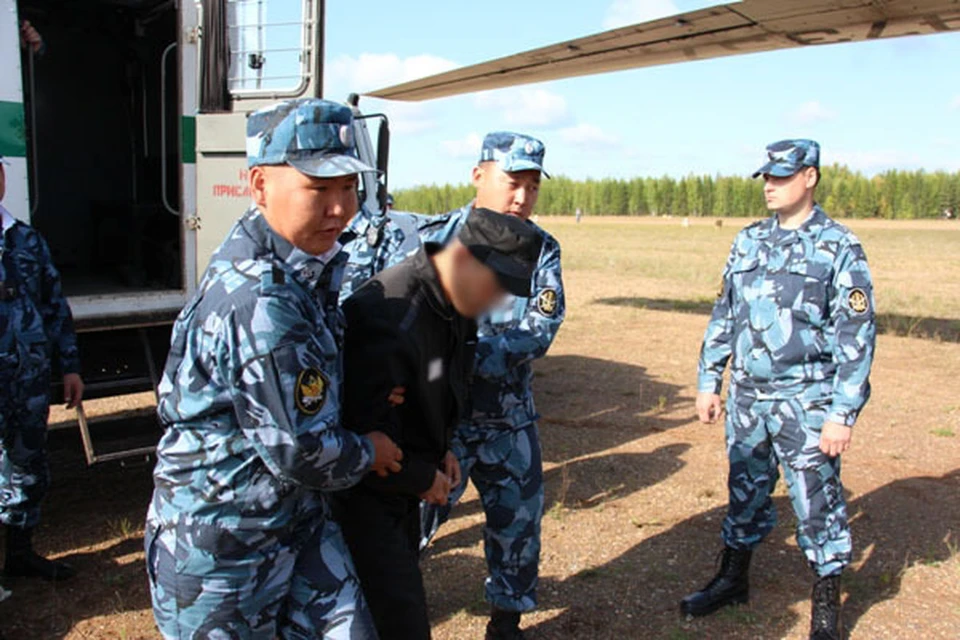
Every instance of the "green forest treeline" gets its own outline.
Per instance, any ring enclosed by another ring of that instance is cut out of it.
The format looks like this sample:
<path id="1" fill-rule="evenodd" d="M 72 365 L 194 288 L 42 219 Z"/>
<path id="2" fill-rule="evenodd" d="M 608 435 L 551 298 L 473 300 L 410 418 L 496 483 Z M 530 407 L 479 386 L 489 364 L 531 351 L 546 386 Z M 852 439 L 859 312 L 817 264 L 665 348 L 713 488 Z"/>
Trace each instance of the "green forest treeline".
<path id="1" fill-rule="evenodd" d="M 747 216 L 756 216 L 763 213 L 762 181 L 744 177 L 692 176 L 681 178 L 635 178 L 627 180 L 610 179 L 577 181 L 562 177 L 544 180 L 536 210 L 541 215 L 571 215 L 578 207 L 588 214 L 603 215 Z M 867 177 L 844 166 L 835 165 L 824 168 L 817 199 L 830 214 L 840 217 L 876 217 L 890 219 L 936 218 L 942 215 L 945 209 L 960 210 L 960 173 L 892 170 L 872 177 Z M 397 210 L 424 213 L 441 213 L 461 207 L 474 197 L 473 186 L 465 185 L 420 186 L 395 192 Z"/>

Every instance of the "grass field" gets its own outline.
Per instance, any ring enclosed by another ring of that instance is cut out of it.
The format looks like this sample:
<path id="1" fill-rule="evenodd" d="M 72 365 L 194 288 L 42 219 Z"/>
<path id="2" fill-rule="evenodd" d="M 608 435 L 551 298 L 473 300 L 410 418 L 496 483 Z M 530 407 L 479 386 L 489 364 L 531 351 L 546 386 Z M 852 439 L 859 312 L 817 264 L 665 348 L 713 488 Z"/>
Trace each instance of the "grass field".
<path id="1" fill-rule="evenodd" d="M 662 308 L 673 302 L 678 310 L 698 309 L 713 302 L 726 255 L 735 234 L 750 221 L 726 218 L 718 228 L 715 219 L 693 219 L 689 227 L 684 227 L 679 219 L 655 219 L 593 218 L 578 226 L 567 219 L 544 219 L 540 221 L 555 230 L 564 250 L 564 268 L 571 271 L 588 272 L 635 281 L 660 296 Z M 885 332 L 960 340 L 960 224 L 936 221 L 899 222 L 853 220 L 850 225 L 866 248 L 876 284 L 877 306 L 881 314 L 881 330 Z"/>
<path id="2" fill-rule="evenodd" d="M 568 317 L 549 356 L 538 364 L 536 388 L 545 463 L 548 514 L 544 519 L 540 609 L 524 619 L 530 639 L 704 639 L 806 638 L 811 576 L 793 540 L 793 516 L 782 484 L 775 495 L 781 522 L 754 557 L 751 604 L 692 622 L 679 618 L 678 599 L 712 576 L 726 497 L 723 428 L 698 425 L 693 415 L 695 365 L 699 343 L 731 239 L 745 221 L 694 220 L 688 229 L 677 220 L 587 219 L 579 226 L 571 220 L 542 218 L 540 222 L 562 242 Z M 855 561 L 845 577 L 845 621 L 852 639 L 960 638 L 960 399 L 955 390 L 960 374 L 960 259 L 960 224 L 865 222 L 853 223 L 870 257 L 883 324 L 873 376 L 874 396 L 856 428 L 853 448 L 844 458 L 844 477 L 856 548 Z M 11 639 L 155 639 L 144 575 L 141 524 L 151 485 L 149 465 L 84 468 L 69 433 L 54 455 L 55 478 L 39 539 L 42 549 L 69 558 L 83 572 L 77 580 L 57 586 L 25 581 L 6 583 L 16 594 L 0 606 L 0 629 Z M 482 512 L 472 488 L 423 561 L 436 639 L 482 638 L 486 609 L 483 599 Z"/>

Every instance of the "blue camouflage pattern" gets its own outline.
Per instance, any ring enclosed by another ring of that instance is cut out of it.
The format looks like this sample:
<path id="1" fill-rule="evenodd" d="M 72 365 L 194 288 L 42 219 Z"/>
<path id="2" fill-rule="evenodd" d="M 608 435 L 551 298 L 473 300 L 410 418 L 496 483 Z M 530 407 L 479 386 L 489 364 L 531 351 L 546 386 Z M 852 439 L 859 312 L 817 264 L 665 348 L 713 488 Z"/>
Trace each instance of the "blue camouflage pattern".
<path id="1" fill-rule="evenodd" d="M 158 447 L 154 492 L 147 518 L 147 546 L 155 617 L 165 637 L 229 637 L 248 638 L 298 637 L 289 622 L 322 610 L 357 612 L 344 623 L 343 637 L 365 637 L 370 620 L 336 524 L 330 518 L 326 492 L 351 487 L 370 469 L 374 455 L 372 442 L 340 427 L 342 316 L 337 301 L 346 255 L 334 249 L 325 257 L 309 256 L 275 234 L 255 207 L 240 219 L 213 256 L 198 290 L 175 322 L 168 359 L 159 389 L 158 414 L 165 430 Z M 311 596 L 293 593 L 294 585 L 314 582 L 329 587 Z M 229 631 L 201 631 L 210 623 Z"/>
<path id="2" fill-rule="evenodd" d="M 464 480 L 450 494 L 448 506 L 424 511 L 423 516 L 439 519 L 437 526 L 448 519 L 452 505 L 458 503 L 466 489 L 466 478 L 470 478 L 479 492 L 485 515 L 484 548 L 489 574 L 485 581 L 485 597 L 497 609 L 524 612 L 536 608 L 541 544 L 541 523 L 544 511 L 544 494 L 542 457 L 537 424 L 532 423 L 515 430 L 490 430 L 480 426 L 460 426 L 450 448 L 459 460 Z"/>
<path id="3" fill-rule="evenodd" d="M 731 378 L 741 389 L 750 389 L 769 397 L 788 398 L 815 388 L 833 398 L 827 420 L 852 427 L 870 395 L 869 375 L 873 360 L 876 329 L 872 280 L 865 253 L 857 237 L 843 226 L 830 219 L 817 204 L 809 219 L 795 232 L 781 233 L 776 215 L 747 227 L 737 235 L 723 273 L 721 290 L 706 331 L 699 362 L 698 391 L 719 394 L 725 365 L 731 360 Z"/>
<path id="4" fill-rule="evenodd" d="M 815 391 L 792 398 L 770 399 L 748 391 L 733 390 L 727 399 L 726 441 L 730 467 L 728 481 L 729 507 L 721 529 L 725 545 L 739 549 L 752 549 L 773 530 L 776 524 L 776 511 L 771 497 L 779 477 L 778 463 L 782 465 L 792 505 L 797 518 L 796 539 L 811 566 L 820 577 L 838 574 L 851 562 L 852 542 L 840 473 L 841 457 L 831 458 L 819 450 L 820 430 L 828 414 L 831 399 Z"/>
<path id="5" fill-rule="evenodd" d="M 326 153 L 359 157 L 355 145 L 352 113 L 349 107 L 328 101 L 311 98 L 285 101 L 251 113 L 247 120 L 246 152 L 249 166 L 286 164 L 289 160 L 319 153 Z"/>
<path id="6" fill-rule="evenodd" d="M 751 548 L 772 530 L 776 520 L 770 496 L 778 477 L 777 464 L 782 464 L 798 522 L 798 543 L 821 577 L 839 572 L 850 561 L 851 543 L 839 474 L 839 458 L 831 459 L 819 450 L 821 426 L 828 421 L 852 427 L 870 396 L 869 374 L 873 359 L 876 330 L 872 279 L 863 248 L 854 233 L 829 218 L 818 204 L 798 230 L 781 229 L 776 215 L 751 225 L 737 235 L 725 267 L 720 290 L 703 342 L 699 363 L 698 392 L 720 394 L 725 366 L 731 366 L 726 422 L 730 475 L 730 504 L 723 530 L 724 543 L 736 548 Z"/>
<path id="7" fill-rule="evenodd" d="M 486 581 L 486 598 L 496 607 L 511 611 L 528 611 L 536 607 L 541 525 L 543 510 L 543 477 L 536 409 L 533 394 L 533 361 L 546 355 L 565 317 L 565 303 L 559 242 L 537 226 L 544 239 L 533 281 L 533 297 L 508 296 L 500 306 L 478 320 L 478 339 L 473 382 L 470 391 L 471 411 L 455 432 L 453 449 L 462 467 L 464 478 L 470 477 L 480 494 L 487 516 L 483 533 L 489 576 Z M 422 242 L 446 243 L 455 237 L 472 208 L 473 203 L 446 215 L 422 219 L 420 233 Z M 421 546 L 425 548 L 463 492 L 465 485 L 455 492 L 447 508 L 423 505 Z"/>
<path id="8" fill-rule="evenodd" d="M 49 487 L 50 479 L 46 448 L 46 430 L 50 401 L 51 374 L 56 362 L 63 374 L 79 372 L 80 365 L 71 312 L 61 289 L 60 276 L 54 265 L 47 245 L 39 233 L 27 224 L 17 221 L 4 231 L 0 248 L 0 522 L 9 526 L 33 529 L 39 522 L 41 502 Z"/>
<path id="9" fill-rule="evenodd" d="M 752 175 L 754 179 L 762 175 L 771 175 L 777 177 L 790 177 L 806 167 L 820 168 L 820 146 L 816 141 L 805 139 L 780 140 L 766 147 L 768 161 Z"/>
<path id="10" fill-rule="evenodd" d="M 244 550 L 260 560 L 235 566 L 228 571 L 195 575 L 189 565 L 184 563 L 185 543 L 194 541 L 170 529 L 155 527 L 147 531 L 146 558 L 156 621 L 165 638 L 217 639 L 221 638 L 305 640 L 320 638 L 335 640 L 374 640 L 377 636 L 348 550 L 339 527 L 334 520 L 308 522 L 283 539 L 263 540 Z"/>
<path id="11" fill-rule="evenodd" d="M 45 345 L 48 360 L 58 363 L 62 373 L 80 373 L 80 363 L 76 335 L 70 309 L 61 287 L 61 278 L 53 262 L 48 246 L 38 231 L 18 220 L 4 232 L 0 249 L 0 351 L 0 358 L 11 361 L 22 348 L 33 345 Z"/>
<path id="12" fill-rule="evenodd" d="M 488 133 L 483 140 L 479 162 L 496 162 L 501 170 L 505 172 L 514 172 L 534 170 L 541 172 L 546 178 L 550 177 L 543 167 L 545 152 L 545 146 L 539 139 L 519 133 L 502 131 Z"/>
<path id="13" fill-rule="evenodd" d="M 364 206 L 360 211 L 349 223 L 341 236 L 340 240 L 348 257 L 340 293 L 341 304 L 357 289 L 378 273 L 398 263 L 419 249 L 418 222 L 421 218 L 419 214 L 391 211 L 385 215 L 372 213 Z"/>

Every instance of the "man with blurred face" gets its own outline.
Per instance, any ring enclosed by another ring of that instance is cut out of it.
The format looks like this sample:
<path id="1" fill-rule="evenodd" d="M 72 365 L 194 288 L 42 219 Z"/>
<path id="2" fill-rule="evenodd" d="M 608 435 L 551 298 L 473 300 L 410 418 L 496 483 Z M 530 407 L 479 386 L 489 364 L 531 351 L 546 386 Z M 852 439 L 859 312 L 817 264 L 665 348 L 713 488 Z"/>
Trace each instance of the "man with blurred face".
<path id="1" fill-rule="evenodd" d="M 343 304 L 347 325 L 345 349 L 345 425 L 359 433 L 381 428 L 404 449 L 404 469 L 386 478 L 372 476 L 338 498 L 338 512 L 381 640 L 422 640 L 431 637 L 421 573 L 419 569 L 420 500 L 433 505 L 446 505 L 452 487 L 461 484 L 460 465 L 450 449 L 454 430 L 465 414 L 476 343 L 476 319 L 508 294 L 529 297 L 531 279 L 542 245 L 541 235 L 526 222 L 485 209 L 472 210 L 456 238 L 445 246 L 429 243 L 407 260 L 378 274 Z M 405 390 L 401 405 L 387 400 L 399 386 Z"/>
<path id="2" fill-rule="evenodd" d="M 282 103 L 250 114 L 247 124 L 247 153 L 254 206 L 243 215 L 214 254 L 197 292 L 181 313 L 174 327 L 170 352 L 160 387 L 158 413 L 166 430 L 158 446 L 154 495 L 147 514 L 146 555 L 155 618 L 165 638 L 377 638 L 339 525 L 331 518 L 328 492 L 349 488 L 370 472 L 383 475 L 400 471 L 402 454 L 390 438 L 374 429 L 362 436 L 341 427 L 341 352 L 343 320 L 337 301 L 345 257 L 336 239 L 357 209 L 357 173 L 376 170 L 359 161 L 352 137 L 352 116 L 349 108 L 324 100 L 308 99 Z"/>
<path id="3" fill-rule="evenodd" d="M 470 477 L 479 492 L 486 516 L 484 540 L 489 576 L 486 581 L 486 597 L 493 607 L 485 636 L 490 640 L 523 638 L 519 625 L 522 613 L 536 607 L 541 523 L 544 505 L 542 459 L 532 387 L 532 362 L 546 354 L 563 320 L 565 311 L 559 243 L 530 220 L 539 195 L 542 176 L 549 177 L 543 169 L 544 144 L 531 136 L 507 132 L 495 132 L 485 136 L 479 162 L 472 172 L 472 181 L 477 191 L 476 200 L 459 210 L 434 218 L 425 218 L 421 226 L 421 238 L 426 242 L 448 242 L 473 209 L 486 208 L 525 222 L 542 237 L 543 243 L 528 295 L 513 295 L 478 320 L 478 337 L 469 413 L 458 429 L 453 446 L 465 478 Z M 422 546 L 426 544 L 449 513 L 449 506 L 424 507 Z M 456 502 L 467 487 L 465 481 L 454 488 L 450 503 Z"/>
<path id="4" fill-rule="evenodd" d="M 811 640 L 839 639 L 840 575 L 851 559 L 851 538 L 840 475 L 840 455 L 849 448 L 854 425 L 870 394 L 869 375 L 874 352 L 875 316 L 871 276 L 860 241 L 849 230 L 830 219 L 814 200 L 819 177 L 819 144 L 801 138 L 768 145 L 768 162 L 753 175 L 764 179 L 767 207 L 775 214 L 742 230 L 735 240 L 724 271 L 721 287 L 701 350 L 696 408 L 700 421 L 714 424 L 722 413 L 720 394 L 724 369 L 731 361 L 730 386 L 726 407 L 726 434 L 729 463 L 729 509 L 721 530 L 725 546 L 719 574 L 701 590 L 682 600 L 681 611 L 692 616 L 706 615 L 726 605 L 747 602 L 749 595 L 748 570 L 753 548 L 775 527 L 775 510 L 771 497 L 782 466 L 797 520 L 797 540 L 817 578 L 812 593 Z"/>

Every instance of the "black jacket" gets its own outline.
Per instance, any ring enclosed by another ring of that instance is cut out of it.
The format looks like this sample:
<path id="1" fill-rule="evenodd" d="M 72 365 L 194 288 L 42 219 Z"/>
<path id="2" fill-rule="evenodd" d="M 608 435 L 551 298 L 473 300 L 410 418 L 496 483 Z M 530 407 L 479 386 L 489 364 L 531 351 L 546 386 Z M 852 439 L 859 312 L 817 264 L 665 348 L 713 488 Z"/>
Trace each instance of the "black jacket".
<path id="1" fill-rule="evenodd" d="M 344 426 L 358 433 L 380 430 L 389 435 L 404 452 L 403 470 L 384 479 L 370 473 L 364 481 L 369 488 L 382 492 L 418 496 L 430 488 L 444 456 L 449 449 L 454 429 L 464 415 L 476 344 L 476 323 L 459 315 L 444 297 L 438 275 L 430 258 L 441 246 L 428 244 L 411 258 L 377 275 L 352 295 L 343 305 L 347 323 L 344 351 Z M 396 387 L 406 388 L 404 405 L 393 407 L 388 401 L 389 392 Z"/>

